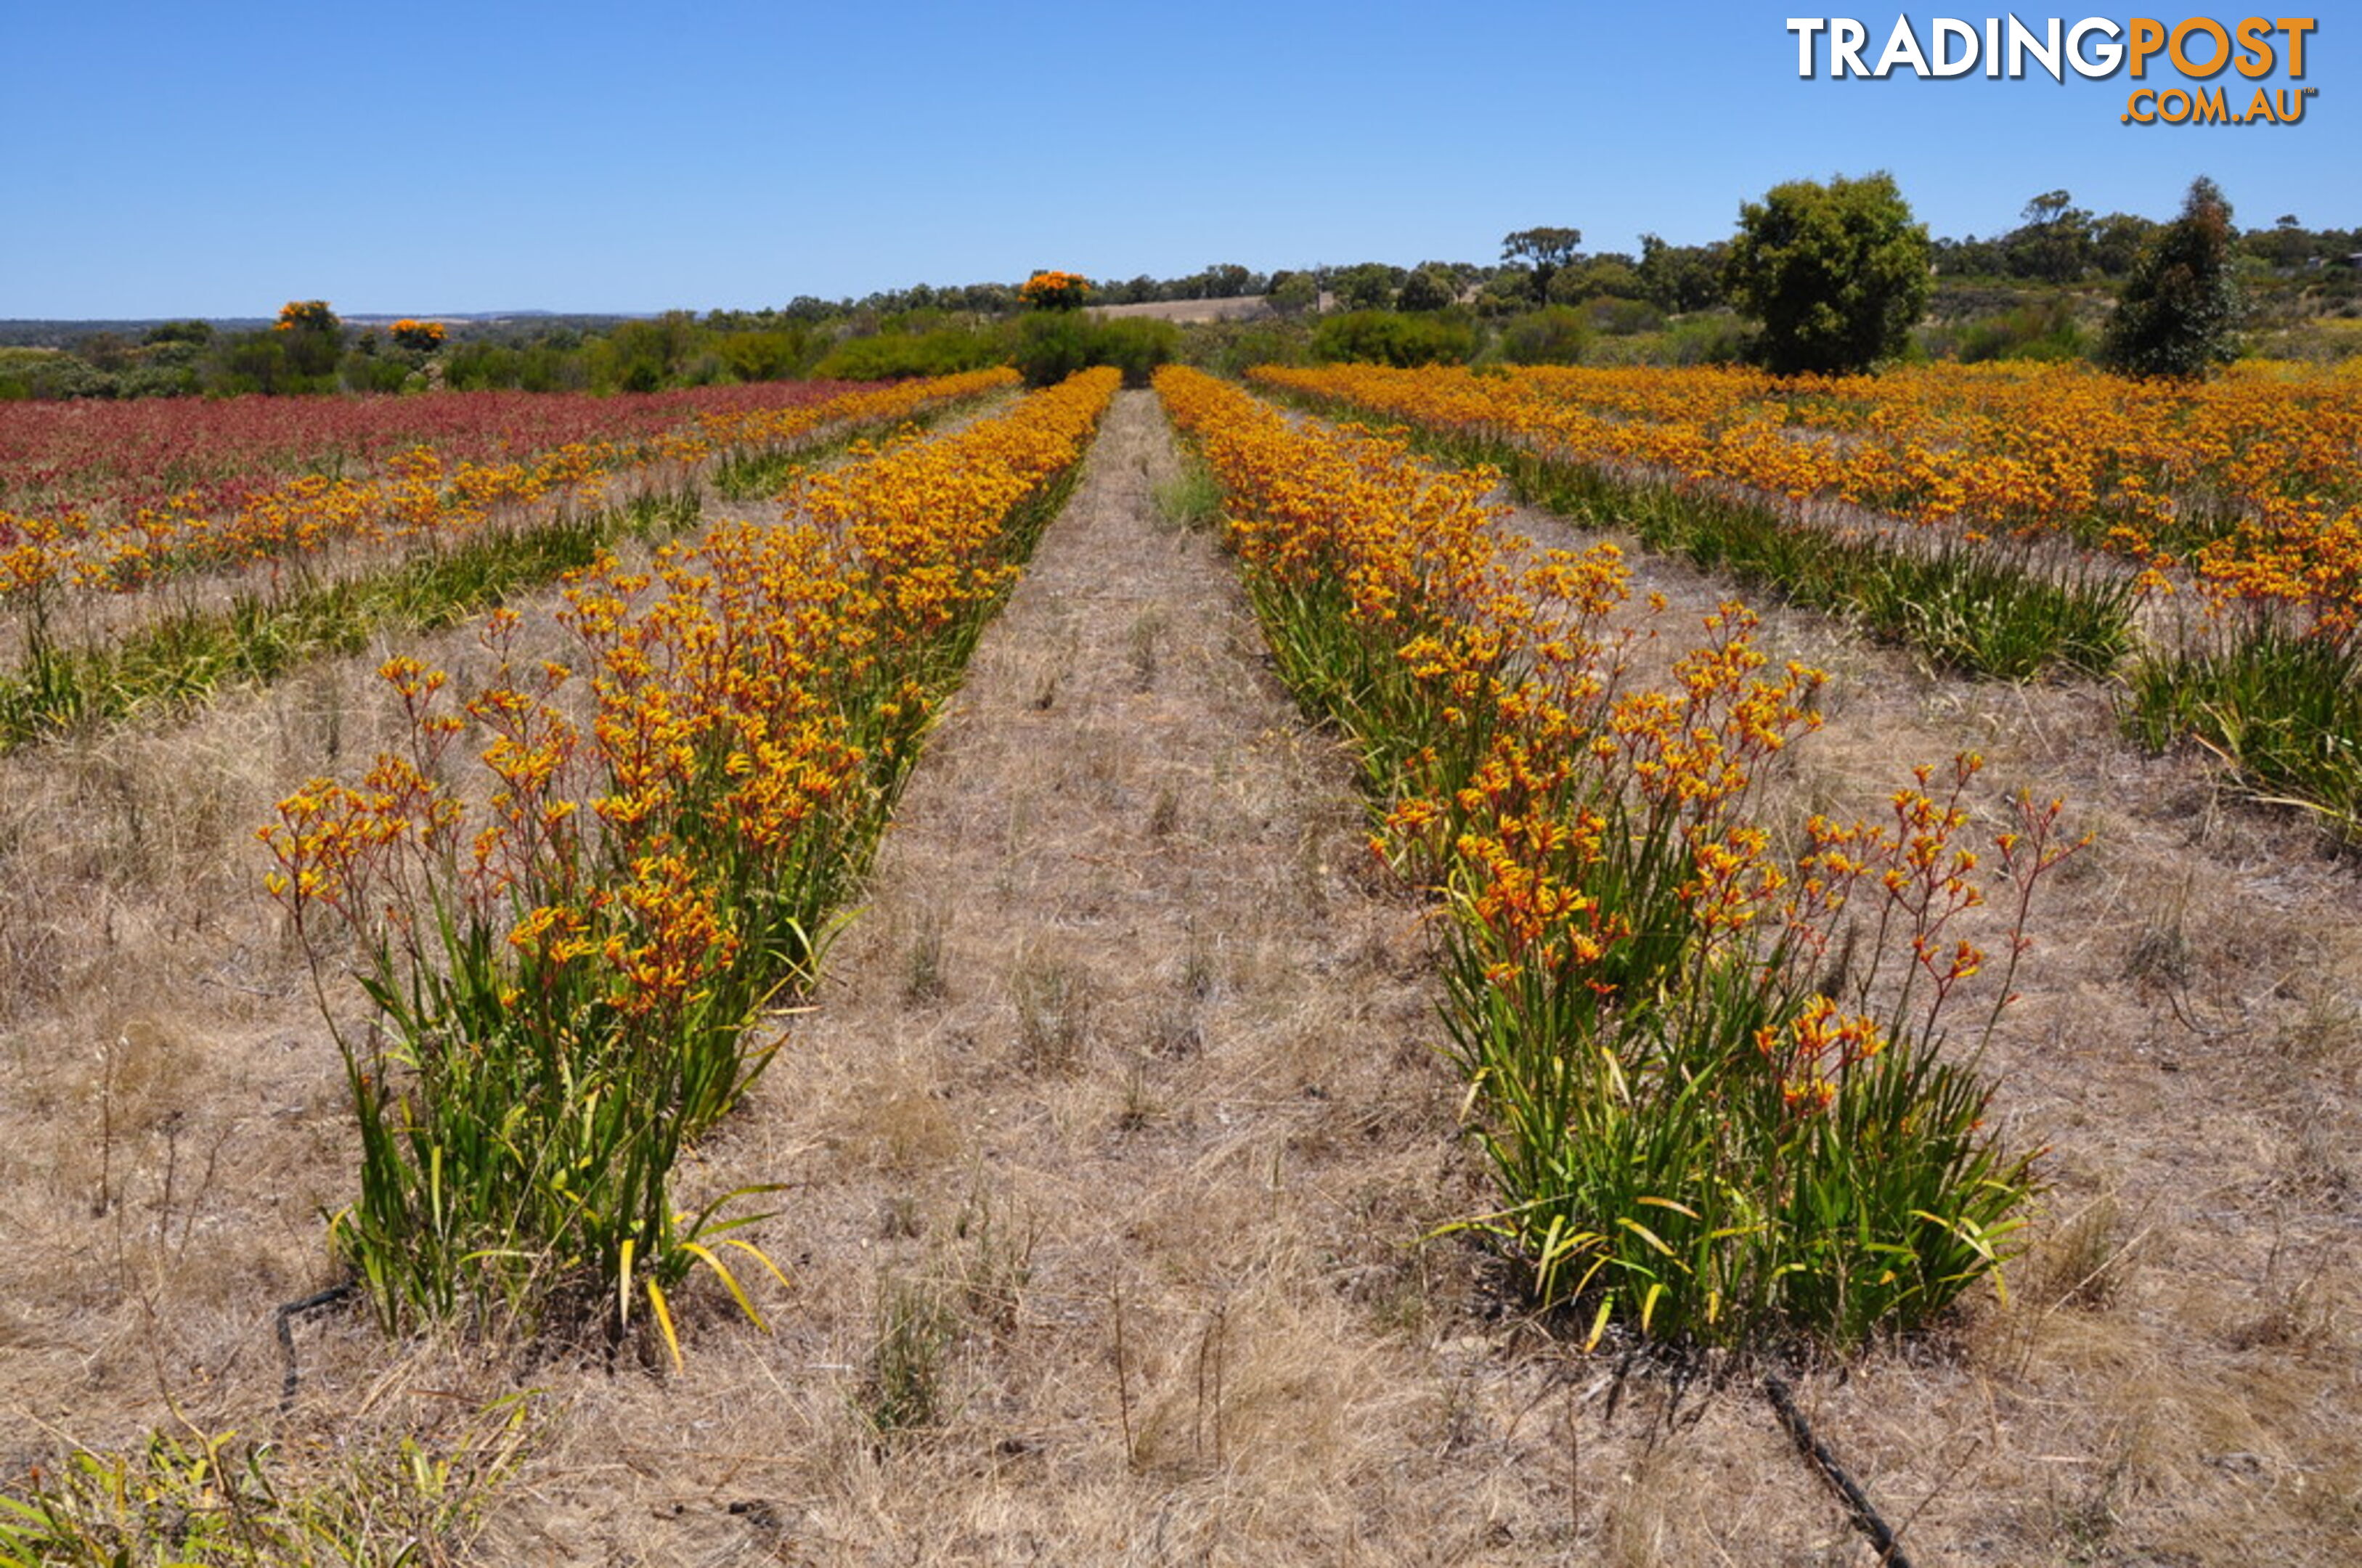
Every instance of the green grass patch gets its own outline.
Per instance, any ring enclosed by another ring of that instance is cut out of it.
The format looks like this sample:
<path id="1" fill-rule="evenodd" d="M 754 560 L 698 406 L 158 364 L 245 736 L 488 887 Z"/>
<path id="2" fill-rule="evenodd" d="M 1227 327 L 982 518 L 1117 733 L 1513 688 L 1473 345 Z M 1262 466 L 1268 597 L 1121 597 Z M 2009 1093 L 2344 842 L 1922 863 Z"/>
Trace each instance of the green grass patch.
<path id="1" fill-rule="evenodd" d="M 526 1406 L 521 1398 L 502 1401 L 475 1418 L 450 1445 L 430 1445 L 407 1437 L 386 1452 L 348 1452 L 325 1464 L 292 1458 L 276 1444 L 221 1433 L 157 1434 L 131 1453 L 75 1450 L 53 1466 L 37 1467 L 29 1485 L 0 1493 L 0 1568 L 385 1568 L 462 1561 L 480 1533 L 491 1495 L 515 1469 L 524 1440 Z"/>
<path id="2" fill-rule="evenodd" d="M 2180 653 L 2146 657 L 2132 668 L 2123 720 L 2127 734 L 2152 751 L 2162 751 L 2187 738 L 2220 756 L 2258 800 L 2314 812 L 2343 842 L 2362 845 L 2362 635 L 2302 631 L 2259 613 L 2242 624 L 2227 624 Z"/>
<path id="3" fill-rule="evenodd" d="M 1176 477 L 1155 488 L 1153 498 L 1157 519 L 1169 529 L 1200 531 L 1215 528 L 1220 521 L 1223 495 L 1219 482 L 1202 460 L 1185 456 L 1182 470 Z"/>

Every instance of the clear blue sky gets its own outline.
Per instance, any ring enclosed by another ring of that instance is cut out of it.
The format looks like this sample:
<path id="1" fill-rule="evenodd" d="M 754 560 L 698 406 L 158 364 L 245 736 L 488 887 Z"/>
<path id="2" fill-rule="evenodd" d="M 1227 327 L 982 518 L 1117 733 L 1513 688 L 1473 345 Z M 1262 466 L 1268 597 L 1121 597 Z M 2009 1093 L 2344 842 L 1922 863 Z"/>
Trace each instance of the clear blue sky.
<path id="1" fill-rule="evenodd" d="M 1643 230 L 1688 244 L 1730 234 L 1739 204 L 1783 180 L 1888 169 L 1935 234 L 1989 235 L 2014 227 L 2028 197 L 2062 186 L 2091 209 L 2170 216 L 2193 175 L 2212 174 L 2251 227 L 2292 212 L 2311 227 L 2362 224 L 2362 0 L 2312 0 L 2304 84 L 2318 89 L 2299 126 L 2125 126 L 2130 79 L 1799 79 L 1790 5 L 1397 4 L 1391 0 L 1030 6 L 485 0 L 375 5 L 0 0 L 6 107 L 0 146 L 0 318 L 268 315 L 288 297 L 326 298 L 348 314 L 748 307 L 908 285 L 1020 279 L 1036 267 L 1162 278 L 1231 260 L 1254 270 L 1362 260 L 1496 259 L 1505 232 L 1541 225 L 1580 226 L 1589 249 L 1633 249 Z M 1899 12 L 1855 6 L 1876 57 Z M 1925 38 L 1932 17 L 2006 15 L 1989 6 L 1912 10 Z M 2226 71 L 2233 101 L 2255 85 Z"/>

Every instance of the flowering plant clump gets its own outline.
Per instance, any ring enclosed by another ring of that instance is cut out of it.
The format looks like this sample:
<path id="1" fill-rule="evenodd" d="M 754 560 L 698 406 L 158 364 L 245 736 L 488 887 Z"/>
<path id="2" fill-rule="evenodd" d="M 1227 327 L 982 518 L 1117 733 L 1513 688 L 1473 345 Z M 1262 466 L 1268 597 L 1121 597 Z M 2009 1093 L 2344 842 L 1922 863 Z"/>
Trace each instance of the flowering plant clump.
<path id="1" fill-rule="evenodd" d="M 1618 1320 L 1648 1334 L 1723 1343 L 1808 1342 L 1838 1349 L 1928 1320 L 1995 1268 L 2033 1184 L 2030 1157 L 2005 1154 L 1982 1128 L 1991 1087 L 1943 1048 L 1984 960 L 1958 927 L 1981 902 L 1965 793 L 1981 764 L 1963 756 L 1942 782 L 1927 768 L 1893 799 L 1893 825 L 1811 820 L 1790 834 L 1803 853 L 1783 856 L 1760 800 L 1785 748 L 1816 726 L 1817 670 L 1768 668 L 1743 606 L 1724 605 L 1660 690 L 1635 682 L 1615 617 L 1631 585 L 1617 550 L 1538 551 L 1500 529 L 1492 474 L 1424 470 L 1393 442 L 1296 426 L 1249 396 L 1195 371 L 1167 368 L 1156 386 L 1226 491 L 1226 525 L 1282 671 L 1308 704 L 1352 735 L 1383 810 L 1373 850 L 1433 889 L 1443 909 L 1448 1054 L 1470 1082 L 1471 1129 L 1500 1188 L 1497 1209 L 1467 1223 L 1526 1263 L 1540 1302 L 1585 1308 L 1593 1341 Z M 2007 999 L 2033 886 L 2077 846 L 2060 841 L 2058 806 L 2020 799 L 1996 847 L 2016 899 L 1987 1032 Z"/>
<path id="2" fill-rule="evenodd" d="M 268 880 L 319 976 L 353 945 L 375 1018 L 365 1036 L 337 1031 L 364 1146 L 359 1197 L 333 1224 L 336 1248 L 359 1269 L 387 1324 L 499 1310 L 534 1323 L 562 1305 L 590 1306 L 620 1334 L 643 1299 L 668 1343 L 676 1341 L 667 1293 L 695 1265 L 710 1271 L 756 1317 L 722 1248 L 772 1266 L 722 1212 L 752 1188 L 685 1210 L 674 1205 L 670 1176 L 680 1156 L 737 1101 L 780 1045 L 755 1032 L 777 995 L 811 983 L 834 913 L 859 876 L 926 726 L 1071 472 L 1120 377 L 1111 370 L 1078 377 L 952 437 L 895 442 L 844 469 L 805 480 L 789 525 L 723 524 L 698 545 L 666 547 L 646 571 L 607 558 L 575 580 L 559 620 L 578 650 L 569 661 L 525 657 L 516 613 L 497 612 L 485 625 L 491 679 L 462 695 L 443 672 L 399 657 L 380 670 L 408 718 L 408 741 L 352 786 L 319 778 L 286 799 L 260 834 L 277 863 Z M 473 748 L 483 775 L 470 786 L 461 754 Z"/>
<path id="3" fill-rule="evenodd" d="M 1019 290 L 1021 300 L 1035 309 L 1060 310 L 1077 308 L 1085 304 L 1091 290 L 1090 282 L 1082 275 L 1060 271 L 1044 271 L 1034 273 Z"/>

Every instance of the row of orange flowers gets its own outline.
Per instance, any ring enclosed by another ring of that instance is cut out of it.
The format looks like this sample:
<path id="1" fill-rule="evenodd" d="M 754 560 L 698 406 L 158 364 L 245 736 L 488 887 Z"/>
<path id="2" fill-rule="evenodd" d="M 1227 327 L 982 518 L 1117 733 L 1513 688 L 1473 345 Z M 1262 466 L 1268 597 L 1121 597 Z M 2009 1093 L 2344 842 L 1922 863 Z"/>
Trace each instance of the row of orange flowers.
<path id="1" fill-rule="evenodd" d="M 2337 627 L 2352 624 L 2362 592 L 2362 374 L 2281 367 L 2248 370 L 2198 385 L 2132 381 L 2075 366 L 1935 366 L 1871 377 L 1778 379 L 1745 369 L 1531 369 L 1505 373 L 1345 367 L 1255 371 L 1272 384 L 1349 402 L 1423 425 L 1505 439 L 1581 462 L 1637 467 L 1689 480 L 1738 484 L 1798 504 L 1833 502 L 1912 522 L 1992 534 L 2058 535 L 2156 569 L 2188 568 L 2218 601 L 2268 599 Z"/>
<path id="2" fill-rule="evenodd" d="M 370 478 L 304 476 L 249 497 L 233 512 L 215 514 L 193 494 L 110 521 L 80 511 L 33 516 L 0 513 L 0 602 L 61 589 L 118 592 L 137 590 L 176 569 L 303 556 L 334 544 L 459 538 L 479 529 L 501 510 L 546 501 L 593 502 L 619 477 L 668 470 L 683 471 L 724 451 L 759 449 L 792 442 L 826 425 L 891 422 L 933 405 L 1013 384 L 1014 373 L 1004 369 L 867 388 L 795 406 L 701 414 L 696 425 L 642 439 L 574 442 L 511 462 L 450 461 L 434 447 L 419 446 L 396 455 Z"/>
<path id="3" fill-rule="evenodd" d="M 1243 392 L 1193 371 L 1167 368 L 1157 390 L 1226 492 L 1226 526 L 1285 676 L 1356 740 L 1385 812 L 1374 847 L 1442 900 L 1450 1055 L 1469 1078 L 1473 1130 L 1499 1186 L 1499 1209 L 1473 1222 L 1529 1264 L 1542 1298 L 1594 1305 L 1594 1337 L 1617 1320 L 1648 1332 L 1725 1342 L 1801 1335 L 1840 1345 L 1936 1314 L 1995 1264 L 2032 1178 L 1979 1129 L 1991 1089 L 1970 1068 L 1940 1059 L 1948 1022 L 1976 988 L 1985 956 L 1964 930 L 1982 897 L 1968 832 L 1976 758 L 1916 772 L 1882 823 L 1803 822 L 1785 857 L 1765 816 L 1764 789 L 1786 747 L 1818 724 L 1816 670 L 1768 670 L 1743 606 L 1724 605 L 1659 688 L 1635 679 L 1628 575 L 1614 548 L 1541 553 L 1501 529 L 1490 472 L 1438 472 L 1409 462 L 1400 443 L 1294 425 Z M 2014 967 L 2032 886 L 2070 850 L 2056 839 L 2058 805 L 2019 799 L 1994 851 L 2015 895 L 2005 934 Z"/>
<path id="4" fill-rule="evenodd" d="M 701 1264 L 754 1309 L 718 1249 L 743 1217 L 673 1207 L 671 1170 L 778 1049 L 747 1037 L 778 990 L 808 984 L 836 912 L 859 875 L 922 734 L 1116 388 L 1113 370 L 1082 375 L 953 436 L 901 439 L 795 484 L 785 524 L 722 524 L 699 544 L 666 547 L 647 572 L 609 559 L 569 586 L 561 620 L 576 651 L 569 658 L 527 657 L 518 618 L 498 613 L 486 633 L 498 673 L 461 698 L 442 672 L 398 658 L 382 669 L 407 718 L 407 741 L 352 786 L 319 778 L 288 798 L 262 836 L 277 863 L 269 881 L 319 974 L 358 945 L 374 1021 L 356 1030 L 323 995 L 342 1047 L 364 1143 L 360 1198 L 336 1220 L 335 1240 L 390 1321 L 497 1309 L 536 1319 L 556 1301 L 595 1301 L 620 1332 L 643 1297 L 670 1339 L 667 1290 Z M 471 784 L 457 755 L 470 749 L 484 770 Z"/>

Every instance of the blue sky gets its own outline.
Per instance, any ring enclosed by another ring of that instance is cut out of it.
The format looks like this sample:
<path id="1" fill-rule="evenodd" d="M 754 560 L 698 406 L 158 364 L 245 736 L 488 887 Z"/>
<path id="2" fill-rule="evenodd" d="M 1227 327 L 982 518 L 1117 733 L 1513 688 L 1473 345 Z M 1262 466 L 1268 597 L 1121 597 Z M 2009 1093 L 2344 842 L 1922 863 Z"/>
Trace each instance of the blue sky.
<path id="1" fill-rule="evenodd" d="M 1496 259 L 1504 233 L 1541 224 L 1581 227 L 1589 249 L 1632 249 L 1644 230 L 1688 244 L 1729 235 L 1740 204 L 1783 180 L 1888 170 L 1937 235 L 1993 234 L 2014 226 L 2028 197 L 2060 187 L 2091 209 L 2170 216 L 2193 175 L 2213 175 L 2249 226 L 2291 212 L 2312 227 L 2362 224 L 2362 0 L 2313 0 L 2304 84 L 2318 89 L 2298 126 L 2125 126 L 2129 78 L 1800 80 L 1789 5 L 1608 6 L 1505 0 L 1466 11 L 1387 0 L 1094 6 L 523 3 L 328 5 L 0 1 L 8 99 L 0 157 L 0 318 L 264 315 L 288 297 L 325 297 L 348 314 L 750 307 L 912 284 L 1017 279 L 1045 266 L 1107 277 L 1389 260 Z M 1900 12 L 1853 6 L 1877 52 Z M 1925 38 L 1932 17 L 2008 14 L 1962 6 L 1910 11 Z M 2134 12 L 2018 12 L 2039 25 Z M 2226 71 L 2234 101 L 2255 85 Z"/>

